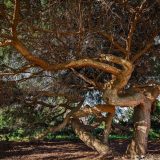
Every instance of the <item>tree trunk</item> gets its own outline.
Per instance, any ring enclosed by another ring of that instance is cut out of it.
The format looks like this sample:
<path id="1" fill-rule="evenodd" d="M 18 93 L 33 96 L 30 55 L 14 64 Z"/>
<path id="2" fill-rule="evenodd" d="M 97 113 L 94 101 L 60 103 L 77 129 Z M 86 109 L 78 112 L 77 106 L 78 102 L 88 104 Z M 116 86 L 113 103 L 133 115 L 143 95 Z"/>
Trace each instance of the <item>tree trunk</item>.
<path id="1" fill-rule="evenodd" d="M 108 145 L 108 140 L 111 128 L 112 120 L 114 116 L 114 113 L 108 113 L 105 123 L 105 127 L 104 132 L 103 142 Z"/>
<path id="2" fill-rule="evenodd" d="M 87 132 L 84 125 L 82 125 L 82 123 L 78 120 L 80 119 L 72 119 L 71 124 L 72 122 L 72 128 L 73 128 L 75 132 L 84 143 L 89 147 L 96 150 L 98 152 L 102 155 L 105 155 L 109 153 L 109 147 L 98 139 L 94 137 L 91 133 Z"/>
<path id="3" fill-rule="evenodd" d="M 127 149 L 127 154 L 128 152 L 131 156 L 131 158 L 135 158 L 135 156 L 141 157 L 145 155 L 147 150 L 148 135 L 150 127 L 150 117 L 151 107 L 151 103 L 147 102 L 143 107 L 142 105 L 140 106 L 135 107 L 134 112 L 134 135 L 133 139 Z"/>

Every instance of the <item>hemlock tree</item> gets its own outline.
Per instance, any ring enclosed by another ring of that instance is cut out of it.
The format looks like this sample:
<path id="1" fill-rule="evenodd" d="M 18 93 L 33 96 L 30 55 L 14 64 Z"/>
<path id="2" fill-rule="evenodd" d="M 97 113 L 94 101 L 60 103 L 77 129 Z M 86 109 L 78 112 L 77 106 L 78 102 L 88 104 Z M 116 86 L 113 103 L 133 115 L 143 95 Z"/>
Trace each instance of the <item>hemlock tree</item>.
<path id="1" fill-rule="evenodd" d="M 34 106 L 47 106 L 61 110 L 60 115 L 66 115 L 62 123 L 52 128 L 50 127 L 36 138 L 41 138 L 49 132 L 54 132 L 60 130 L 70 123 L 76 133 L 83 142 L 103 155 L 109 154 L 108 137 L 116 106 L 134 108 L 134 136 L 126 151 L 133 156 L 138 155 L 145 155 L 147 148 L 147 139 L 150 126 L 150 114 L 154 107 L 153 105 L 160 91 L 158 83 L 159 76 L 157 71 L 159 67 L 159 42 L 160 10 L 159 1 L 143 0 L 138 1 L 134 0 L 123 1 L 109 0 L 89 0 L 85 1 L 81 0 L 49 1 L 23 1 L 15 0 L 14 2 L 10 1 L 5 1 L 0 4 L 0 19 L 1 23 L 0 34 L 0 46 L 4 48 L 10 46 L 12 60 L 8 65 L 3 64 L 1 68 L 1 95 L 3 98 L 3 87 L 9 83 L 8 81 L 16 81 L 16 85 L 27 80 L 26 87 L 30 88 L 26 90 L 24 85 L 19 93 L 14 89 L 6 93 L 12 97 L 16 94 L 16 98 L 6 99 L 0 104 L 16 101 L 20 104 L 23 103 Z M 80 120 L 81 117 L 86 117 L 90 115 L 95 115 L 97 122 L 105 122 L 104 136 L 103 140 L 98 139 L 92 135 Z M 96 91 L 100 92 L 102 102 L 92 107 L 83 105 L 86 93 Z M 50 97 L 55 98 L 53 104 L 46 103 L 46 98 Z M 43 84 L 39 84 L 39 77 L 46 77 L 42 80 Z M 57 98 L 61 103 L 54 102 Z M 108 112 L 106 117 L 103 112 Z M 41 86 L 47 86 L 45 89 Z M 29 79 L 34 79 L 34 85 L 32 80 Z"/>

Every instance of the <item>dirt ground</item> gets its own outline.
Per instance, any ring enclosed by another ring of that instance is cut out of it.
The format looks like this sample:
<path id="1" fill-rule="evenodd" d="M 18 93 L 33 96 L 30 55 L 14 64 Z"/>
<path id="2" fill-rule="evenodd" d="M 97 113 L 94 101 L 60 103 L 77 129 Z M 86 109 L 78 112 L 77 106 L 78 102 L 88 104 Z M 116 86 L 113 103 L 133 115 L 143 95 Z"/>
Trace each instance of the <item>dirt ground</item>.
<path id="1" fill-rule="evenodd" d="M 56 141 L 48 142 L 42 141 L 40 142 L 0 142 L 0 159 L 7 160 L 87 160 L 96 159 L 97 156 L 98 158 L 98 153 L 92 150 L 85 145 L 80 141 L 74 141 L 76 142 L 70 141 Z M 110 143 L 111 148 L 114 150 L 114 155 L 110 155 L 107 159 L 121 160 L 125 152 L 127 145 L 130 142 L 126 140 L 112 140 Z M 157 141 L 149 141 L 149 146 L 148 153 L 145 159 L 146 160 L 160 160 L 160 140 L 155 140 Z"/>

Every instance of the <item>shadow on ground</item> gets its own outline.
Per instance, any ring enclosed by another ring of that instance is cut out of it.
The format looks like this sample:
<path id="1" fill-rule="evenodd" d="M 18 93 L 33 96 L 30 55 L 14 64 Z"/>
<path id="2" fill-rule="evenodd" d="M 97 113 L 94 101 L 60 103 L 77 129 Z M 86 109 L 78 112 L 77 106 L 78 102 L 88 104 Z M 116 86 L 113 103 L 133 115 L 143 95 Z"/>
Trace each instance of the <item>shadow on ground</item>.
<path id="1" fill-rule="evenodd" d="M 39 159 L 46 160 L 69 160 L 88 159 L 93 159 L 98 156 L 98 153 L 92 150 L 85 145 L 80 141 L 75 142 L 69 141 L 58 141 L 46 142 L 43 141 L 39 142 L 0 142 L 0 159 L 4 159 L 8 160 L 12 159 L 13 160 L 21 159 L 25 160 L 41 160 Z M 128 140 L 112 140 L 110 143 L 110 147 L 115 151 L 114 153 L 114 157 L 108 159 L 120 159 L 125 152 L 126 149 L 129 142 Z M 160 140 L 155 140 L 157 141 L 149 141 L 148 150 L 148 155 L 158 155 L 160 158 Z"/>

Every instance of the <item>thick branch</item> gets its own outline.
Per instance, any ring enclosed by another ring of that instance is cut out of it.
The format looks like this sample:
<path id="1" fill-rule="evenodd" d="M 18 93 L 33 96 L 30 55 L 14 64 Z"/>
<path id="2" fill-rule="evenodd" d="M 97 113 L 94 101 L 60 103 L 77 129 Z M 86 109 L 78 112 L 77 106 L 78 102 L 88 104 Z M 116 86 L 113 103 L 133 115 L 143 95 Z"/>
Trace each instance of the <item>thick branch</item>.
<path id="1" fill-rule="evenodd" d="M 113 90 L 115 89 L 111 90 L 106 90 L 104 94 L 104 99 L 107 99 L 108 103 L 111 105 L 119 106 L 124 107 L 135 107 L 140 104 L 144 104 L 146 99 L 146 98 L 143 94 L 139 93 L 133 93 L 132 95 L 128 95 L 120 96 L 118 95 L 117 90 Z"/>
<path id="2" fill-rule="evenodd" d="M 75 132 L 84 143 L 91 148 L 97 150 L 99 153 L 103 155 L 103 154 L 107 154 L 109 150 L 109 147 L 107 146 L 98 139 L 94 137 L 91 133 L 87 132 L 85 128 L 81 122 L 80 123 L 79 119 L 73 119 L 72 122 L 72 126 Z"/>
<path id="3" fill-rule="evenodd" d="M 120 70 L 116 68 L 111 66 L 104 63 L 99 62 L 91 59 L 87 59 L 75 60 L 68 63 L 56 64 L 52 65 L 45 61 L 31 54 L 28 50 L 24 45 L 24 44 L 17 39 L 15 41 L 14 39 L 13 45 L 20 53 L 21 55 L 25 57 L 25 59 L 31 62 L 35 65 L 39 66 L 44 69 L 50 71 L 54 71 L 63 70 L 71 68 L 86 67 L 91 67 L 102 70 L 102 71 L 116 75 L 118 74 Z"/>
<path id="4" fill-rule="evenodd" d="M 101 60 L 112 62 L 116 64 L 118 64 L 122 66 L 123 67 L 123 71 L 122 69 L 120 74 L 115 77 L 114 78 L 112 81 L 112 88 L 116 89 L 117 90 L 121 90 L 128 82 L 133 71 L 134 66 L 128 61 L 119 57 L 112 55 L 101 55 L 100 61 Z M 106 88 L 108 85 L 109 84 L 106 84 Z M 110 84 L 109 85 L 110 87 Z"/>
<path id="5" fill-rule="evenodd" d="M 85 107 L 80 110 L 79 110 L 75 113 L 76 117 L 82 117 L 87 116 L 93 114 L 98 115 L 102 113 L 103 112 L 107 112 L 113 114 L 115 113 L 115 106 L 103 104 L 98 104 L 100 105 L 97 105 L 93 107 Z"/>
<path id="6" fill-rule="evenodd" d="M 133 68 L 133 67 L 132 63 L 126 60 L 121 58 L 122 57 L 118 57 L 113 55 L 107 54 L 108 55 L 104 54 L 101 54 L 101 56 L 100 60 L 106 60 L 106 61 L 115 63 L 120 65 L 123 66 L 124 70 L 124 72 L 131 72 Z"/>
<path id="7" fill-rule="evenodd" d="M 104 94 L 104 99 L 107 99 L 109 104 L 112 105 L 124 107 L 135 107 L 139 105 L 145 106 L 148 103 L 153 103 L 155 99 L 156 99 L 160 92 L 159 88 L 157 86 L 155 87 L 146 87 L 144 90 L 143 88 L 140 90 L 130 92 L 124 95 L 119 95 L 117 91 L 118 90 L 111 89 L 113 90 L 106 90 Z"/>

